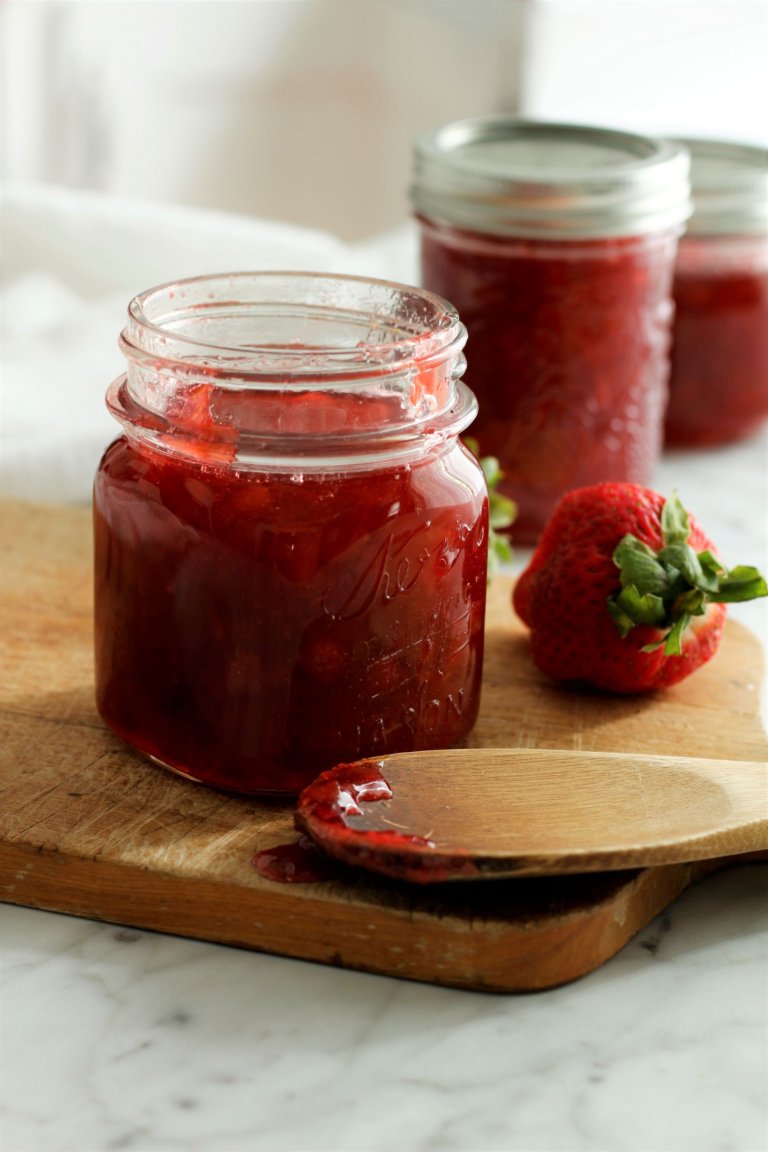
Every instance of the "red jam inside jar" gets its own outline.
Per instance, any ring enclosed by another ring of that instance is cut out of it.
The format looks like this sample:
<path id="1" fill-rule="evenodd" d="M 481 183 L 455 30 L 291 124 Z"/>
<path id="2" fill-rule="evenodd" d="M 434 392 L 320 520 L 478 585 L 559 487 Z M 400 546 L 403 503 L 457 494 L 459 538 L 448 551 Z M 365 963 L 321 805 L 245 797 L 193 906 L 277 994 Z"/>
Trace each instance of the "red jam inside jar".
<path id="1" fill-rule="evenodd" d="M 470 383 L 480 403 L 473 434 L 483 454 L 497 455 L 505 477 L 501 487 L 519 506 L 512 534 L 522 542 L 535 542 L 559 498 L 569 489 L 610 479 L 648 483 L 661 449 L 669 363 L 672 273 L 678 234 L 688 211 L 688 158 L 682 146 L 609 130 L 496 117 L 450 125 L 417 141 L 412 198 L 420 227 L 422 284 L 453 301 L 470 335 Z"/>
<path id="2" fill-rule="evenodd" d="M 693 235 L 680 243 L 674 281 L 675 314 L 668 411 L 666 415 L 665 440 L 669 446 L 701 447 L 741 440 L 756 431 L 768 417 L 768 242 L 759 240 L 729 239 L 718 244 Z"/>
<path id="3" fill-rule="evenodd" d="M 124 425 L 124 435 L 107 449 L 96 477 L 94 498 L 97 702 L 102 716 L 115 732 L 157 762 L 210 785 L 245 793 L 294 793 L 338 761 L 460 742 L 473 726 L 479 706 L 487 557 L 487 494 L 479 465 L 457 439 L 477 407 L 461 381 L 463 329 L 453 308 L 426 292 L 355 278 L 256 274 L 199 280 L 148 293 L 133 302 L 123 342 L 130 368 L 111 388 L 108 404 Z"/>
<path id="4" fill-rule="evenodd" d="M 768 419 L 768 149 L 724 141 L 700 139 L 684 141 L 690 150 L 694 210 L 687 233 L 679 245 L 674 280 L 675 318 L 673 332 L 669 405 L 666 417 L 665 437 L 667 445 L 695 448 L 737 441 L 755 432 Z"/>
<path id="5" fill-rule="evenodd" d="M 566 244 L 532 240 L 489 242 L 488 238 L 438 227 L 421 220 L 422 280 L 430 289 L 448 296 L 462 315 L 471 340 L 470 380 L 480 408 L 472 433 L 485 453 L 499 457 L 504 474 L 501 488 L 519 504 L 513 535 L 521 541 L 535 541 L 563 491 L 611 479 L 648 483 L 660 451 L 666 402 L 670 321 L 670 277 L 677 236 L 632 239 L 614 238 Z"/>

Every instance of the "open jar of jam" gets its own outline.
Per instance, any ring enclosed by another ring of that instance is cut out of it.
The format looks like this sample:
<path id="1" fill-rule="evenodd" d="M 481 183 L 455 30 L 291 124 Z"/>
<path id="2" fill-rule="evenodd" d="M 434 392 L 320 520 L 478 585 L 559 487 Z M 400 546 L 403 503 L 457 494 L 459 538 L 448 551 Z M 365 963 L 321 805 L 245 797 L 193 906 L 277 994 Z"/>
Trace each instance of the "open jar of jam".
<path id="1" fill-rule="evenodd" d="M 246 793 L 295 793 L 326 768 L 345 760 L 457 743 L 470 731 L 478 711 L 482 660 L 487 554 L 487 491 L 480 467 L 457 438 L 476 413 L 476 400 L 461 381 L 465 330 L 450 304 L 423 290 L 352 277 L 305 274 L 253 273 L 195 279 L 150 290 L 132 301 L 121 344 L 129 365 L 108 391 L 108 406 L 124 430 L 101 459 L 94 491 L 96 683 L 99 712 L 114 731 L 157 763 L 211 785 Z"/>
<path id="2" fill-rule="evenodd" d="M 420 226 L 423 285 L 449 298 L 459 311 L 470 335 L 470 383 L 480 403 L 473 434 L 483 452 L 497 456 L 506 477 L 501 489 L 519 505 L 513 534 L 521 541 L 534 541 L 563 491 L 609 479 L 649 483 L 660 449 L 667 390 L 672 271 L 678 235 L 689 211 L 688 158 L 682 145 L 611 130 L 496 117 L 453 123 L 416 141 L 412 199 Z"/>
<path id="3" fill-rule="evenodd" d="M 691 182 L 694 211 L 677 253 L 674 283 L 675 312 L 669 398 L 665 434 L 668 445 L 691 447 L 722 444 L 744 438 L 756 431 L 768 416 L 768 149 L 714 140 L 686 140 L 691 158 Z"/>

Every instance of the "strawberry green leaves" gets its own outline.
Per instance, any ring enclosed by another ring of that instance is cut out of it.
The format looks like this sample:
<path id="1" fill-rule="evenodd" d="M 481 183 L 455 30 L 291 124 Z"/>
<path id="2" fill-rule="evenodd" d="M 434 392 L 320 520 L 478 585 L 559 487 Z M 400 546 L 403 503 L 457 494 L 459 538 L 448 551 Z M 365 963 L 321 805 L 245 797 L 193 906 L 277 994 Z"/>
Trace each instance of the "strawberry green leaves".
<path id="1" fill-rule="evenodd" d="M 768 594 L 765 580 L 756 568 L 746 566 L 736 566 L 727 573 L 725 578 L 721 580 L 716 600 L 721 603 L 732 603 L 746 601 L 764 596 Z"/>
<path id="2" fill-rule="evenodd" d="M 686 544 L 690 535 L 690 525 L 687 511 L 679 500 L 677 494 L 673 492 L 672 497 L 666 501 L 662 509 L 661 516 L 662 534 L 665 546 L 670 546 L 674 544 Z"/>
<path id="3" fill-rule="evenodd" d="M 687 512 L 675 493 L 665 503 L 661 511 L 662 548 L 656 552 L 632 534 L 625 535 L 613 553 L 613 561 L 620 572 L 621 590 L 607 599 L 607 606 L 621 636 L 625 637 L 636 625 L 647 625 L 664 631 L 661 639 L 644 647 L 642 651 L 651 652 L 662 646 L 666 655 L 680 655 L 683 635 L 694 617 L 704 615 L 708 604 L 744 601 L 768 595 L 768 586 L 762 575 L 754 567 L 740 566 L 728 571 L 709 549 L 696 553 L 689 543 L 690 527 Z"/>
<path id="4" fill-rule="evenodd" d="M 465 445 L 478 459 L 487 484 L 489 496 L 489 521 L 488 576 L 489 581 L 502 564 L 511 562 L 513 555 L 512 547 L 508 538 L 502 534 L 503 530 L 511 526 L 517 514 L 516 503 L 498 491 L 498 486 L 503 476 L 498 459 L 492 456 L 480 457 L 477 441 L 472 438 L 465 438 Z"/>
<path id="5" fill-rule="evenodd" d="M 499 568 L 501 564 L 512 561 L 512 548 L 508 538 L 501 533 L 513 523 L 517 510 L 515 503 L 496 489 L 503 475 L 496 457 L 482 457 L 480 463 L 489 490 L 489 534 L 488 573 L 489 579 Z"/>

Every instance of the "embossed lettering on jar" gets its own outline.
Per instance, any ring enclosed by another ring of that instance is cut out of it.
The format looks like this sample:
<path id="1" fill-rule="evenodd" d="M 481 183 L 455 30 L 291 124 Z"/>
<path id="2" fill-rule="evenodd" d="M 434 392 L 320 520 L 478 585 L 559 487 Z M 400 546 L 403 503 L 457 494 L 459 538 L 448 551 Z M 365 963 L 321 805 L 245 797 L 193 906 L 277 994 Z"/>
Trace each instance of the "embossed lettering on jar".
<path id="1" fill-rule="evenodd" d="M 667 390 L 672 271 L 678 235 L 689 209 L 686 151 L 678 145 L 621 132 L 497 117 L 452 124 L 417 141 L 412 196 L 420 226 L 423 284 L 454 302 L 468 328 L 471 371 L 469 381 L 479 400 L 479 417 L 472 431 L 482 451 L 499 457 L 505 478 L 501 488 L 519 504 L 513 535 L 520 541 L 534 541 L 564 491 L 606 480 L 649 481 L 660 451 Z"/>
<path id="2" fill-rule="evenodd" d="M 107 400 L 125 433 L 104 453 L 94 494 L 97 700 L 102 716 L 117 733 L 157 762 L 206 783 L 242 792 L 295 793 L 322 770 L 342 761 L 394 751 L 456 744 L 469 732 L 477 716 L 482 665 L 487 549 L 487 495 L 481 469 L 457 438 L 477 411 L 475 399 L 461 381 L 465 332 L 453 307 L 426 291 L 357 278 L 267 273 L 201 279 L 155 289 L 133 300 L 122 342 L 129 370 L 112 385 Z"/>

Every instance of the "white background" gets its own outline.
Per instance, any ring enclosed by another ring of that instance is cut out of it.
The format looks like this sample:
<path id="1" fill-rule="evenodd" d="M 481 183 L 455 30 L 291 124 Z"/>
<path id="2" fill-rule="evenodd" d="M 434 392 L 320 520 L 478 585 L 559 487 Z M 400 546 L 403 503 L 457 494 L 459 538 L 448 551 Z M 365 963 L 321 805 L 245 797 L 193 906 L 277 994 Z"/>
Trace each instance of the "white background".
<path id="1" fill-rule="evenodd" d="M 502 111 L 628 127 L 659 133 L 711 134 L 756 141 L 768 141 L 768 6 L 764 0 L 244 0 L 7 0 L 0 8 L 3 50 L 2 172 L 7 177 L 103 190 L 122 196 L 230 210 L 329 230 L 344 239 L 357 239 L 396 225 L 408 215 L 407 193 L 412 139 L 417 132 L 463 116 Z"/>

